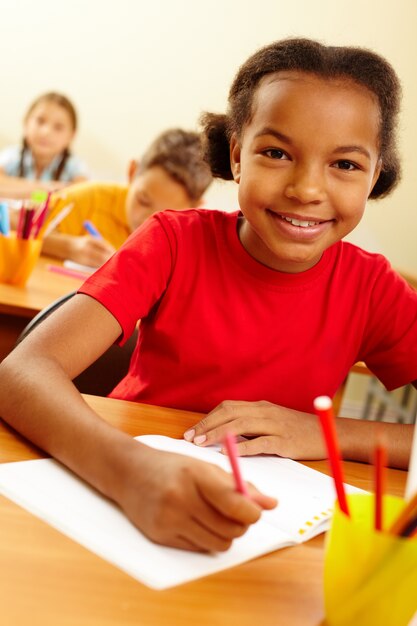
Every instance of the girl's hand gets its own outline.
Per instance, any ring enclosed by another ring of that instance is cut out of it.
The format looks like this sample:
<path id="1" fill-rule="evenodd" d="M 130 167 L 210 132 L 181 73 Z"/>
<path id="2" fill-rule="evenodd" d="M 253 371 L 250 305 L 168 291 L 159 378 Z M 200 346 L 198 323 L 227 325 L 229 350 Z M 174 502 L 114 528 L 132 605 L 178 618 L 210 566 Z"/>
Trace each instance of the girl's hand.
<path id="1" fill-rule="evenodd" d="M 84 236 L 77 236 L 71 237 L 71 242 L 68 257 L 72 260 L 83 265 L 94 267 L 99 267 L 112 256 L 116 249 L 104 239 L 94 238 L 88 235 Z"/>
<path id="2" fill-rule="evenodd" d="M 250 499 L 237 492 L 232 475 L 213 465 L 182 455 L 158 451 L 141 445 L 142 455 L 135 448 L 125 457 L 124 464 L 125 472 L 120 483 L 117 500 L 133 523 L 146 535 L 155 542 L 173 547 L 196 551 L 226 551 L 234 539 L 243 535 L 250 525 L 258 520 L 263 509 L 273 509 L 277 503 L 275 499 L 264 495 L 248 484 Z"/>
<path id="3" fill-rule="evenodd" d="M 309 460 L 326 458 L 326 451 L 319 422 L 316 416 L 278 406 L 266 401 L 255 402 L 235 401 L 224 401 L 198 423 L 184 434 L 185 439 L 201 446 L 222 442 L 227 432 L 248 437 L 250 439 L 236 443 L 239 455 L 246 456 L 261 454 L 273 454 L 288 458 Z"/>
<path id="4" fill-rule="evenodd" d="M 52 181 L 45 181 L 41 182 L 39 187 L 36 188 L 42 188 L 46 190 L 51 192 L 58 191 L 65 188 L 66 187 L 68 187 L 71 183 L 67 181 L 63 181 L 56 180 Z"/>

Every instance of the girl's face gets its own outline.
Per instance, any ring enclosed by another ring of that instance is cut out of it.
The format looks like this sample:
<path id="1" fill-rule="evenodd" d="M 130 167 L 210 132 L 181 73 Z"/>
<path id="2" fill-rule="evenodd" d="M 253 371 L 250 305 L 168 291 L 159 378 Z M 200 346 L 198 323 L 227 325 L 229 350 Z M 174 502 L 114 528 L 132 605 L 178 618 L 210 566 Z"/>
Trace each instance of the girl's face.
<path id="1" fill-rule="evenodd" d="M 189 196 L 184 185 L 178 182 L 171 176 L 161 166 L 153 166 L 136 176 L 132 176 L 126 200 L 126 212 L 129 225 L 131 231 L 138 227 L 150 216 L 165 209 L 181 210 L 196 205 Z"/>
<path id="2" fill-rule="evenodd" d="M 235 180 L 239 183 L 239 203 L 244 216 L 238 233 L 242 244 L 251 256 L 267 266 L 280 271 L 294 273 L 308 270 L 318 262 L 326 249 L 352 231 L 362 218 L 368 196 L 379 175 L 380 167 L 378 146 L 379 110 L 376 102 L 368 91 L 355 83 L 347 81 L 325 80 L 310 74 L 295 72 L 282 72 L 267 76 L 260 84 L 254 98 L 252 117 L 243 130 L 240 140 L 234 135 L 231 140 L 231 164 Z"/>
<path id="3" fill-rule="evenodd" d="M 69 147 L 74 135 L 74 130 L 71 117 L 68 111 L 61 106 L 53 102 L 47 101 L 41 101 L 34 108 L 26 118 L 24 126 L 24 135 L 29 147 L 36 158 L 44 160 L 51 160 Z"/>

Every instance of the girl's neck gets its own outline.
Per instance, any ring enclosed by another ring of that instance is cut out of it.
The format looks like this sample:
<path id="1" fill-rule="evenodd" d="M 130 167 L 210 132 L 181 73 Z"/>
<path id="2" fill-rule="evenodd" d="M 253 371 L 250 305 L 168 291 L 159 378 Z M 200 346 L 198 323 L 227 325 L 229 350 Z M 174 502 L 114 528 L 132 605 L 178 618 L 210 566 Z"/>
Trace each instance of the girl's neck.
<path id="1" fill-rule="evenodd" d="M 55 155 L 51 158 L 36 156 L 32 151 L 33 167 L 36 179 L 40 178 L 43 172 L 52 162 L 55 158 Z"/>

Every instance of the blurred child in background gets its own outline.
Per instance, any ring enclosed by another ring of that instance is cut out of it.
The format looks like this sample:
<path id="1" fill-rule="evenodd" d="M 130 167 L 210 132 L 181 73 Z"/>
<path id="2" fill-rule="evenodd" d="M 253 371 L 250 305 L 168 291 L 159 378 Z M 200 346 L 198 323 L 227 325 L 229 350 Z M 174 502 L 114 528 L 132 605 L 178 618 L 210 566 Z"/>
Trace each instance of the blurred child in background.
<path id="1" fill-rule="evenodd" d="M 53 233 L 44 239 L 43 252 L 48 255 L 71 260 L 81 264 L 97 267 L 104 263 L 122 244 L 134 229 L 143 223 L 147 217 L 164 209 L 183 209 L 199 206 L 202 202 L 202 196 L 212 180 L 210 169 L 202 157 L 201 139 L 198 133 L 175 128 L 164 131 L 152 142 L 139 162 L 131 161 L 128 168 L 129 185 L 101 182 L 88 182 L 73 186 L 52 196 L 52 210 L 48 222 L 70 203 L 74 205 L 69 215 L 65 217 Z M 85 220 L 90 220 L 101 234 L 102 238 L 95 238 L 87 234 L 83 224 Z"/>
<path id="2" fill-rule="evenodd" d="M 24 131 L 22 145 L 8 147 L 0 152 L 0 194 L 5 197 L 14 198 L 28 198 L 34 190 L 43 189 L 47 191 L 59 189 L 71 183 L 87 180 L 88 174 L 85 165 L 75 156 L 71 154 L 70 147 L 77 129 L 77 115 L 74 106 L 66 96 L 55 92 L 48 92 L 38 97 L 30 106 L 24 118 Z"/>

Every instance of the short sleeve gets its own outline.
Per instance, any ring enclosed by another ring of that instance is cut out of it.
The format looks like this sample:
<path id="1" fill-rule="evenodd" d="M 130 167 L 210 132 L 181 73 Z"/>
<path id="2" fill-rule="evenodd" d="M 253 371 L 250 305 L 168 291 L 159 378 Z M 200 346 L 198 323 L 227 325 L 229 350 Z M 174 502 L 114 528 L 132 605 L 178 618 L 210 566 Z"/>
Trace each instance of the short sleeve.
<path id="1" fill-rule="evenodd" d="M 399 275 L 390 266 L 386 259 L 379 271 L 378 276 L 373 285 L 368 316 L 367 332 L 362 348 L 361 358 L 386 387 L 390 390 L 417 380 L 417 292 Z"/>
<path id="2" fill-rule="evenodd" d="M 4 172 L 6 174 L 10 176 L 16 176 L 17 174 L 18 164 L 20 160 L 20 148 L 17 146 L 10 146 L 0 151 L 0 167 Z"/>
<path id="3" fill-rule="evenodd" d="M 147 220 L 141 227 L 134 232 L 117 252 L 83 284 L 79 291 L 96 299 L 112 313 L 122 327 L 122 334 L 118 343 L 123 344 L 132 333 L 138 321 L 151 314 L 153 308 L 157 306 L 166 288 L 171 276 L 174 258 L 173 242 L 169 238 L 159 216 L 155 215 Z"/>
<path id="4" fill-rule="evenodd" d="M 90 173 L 88 168 L 86 164 L 80 159 L 77 156 L 71 155 L 65 165 L 64 172 L 64 178 L 69 182 L 79 177 L 90 178 Z M 63 179 L 62 175 L 60 179 Z"/>

